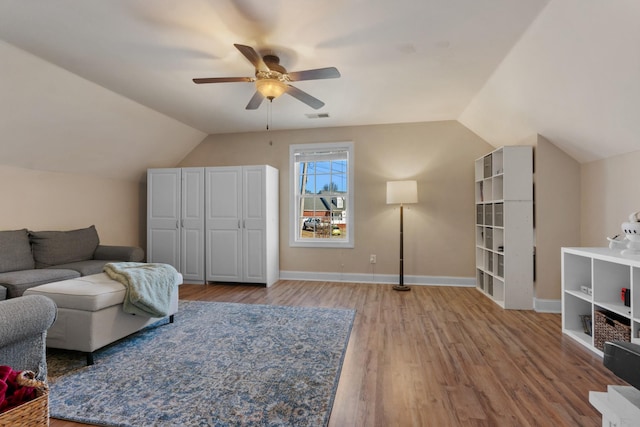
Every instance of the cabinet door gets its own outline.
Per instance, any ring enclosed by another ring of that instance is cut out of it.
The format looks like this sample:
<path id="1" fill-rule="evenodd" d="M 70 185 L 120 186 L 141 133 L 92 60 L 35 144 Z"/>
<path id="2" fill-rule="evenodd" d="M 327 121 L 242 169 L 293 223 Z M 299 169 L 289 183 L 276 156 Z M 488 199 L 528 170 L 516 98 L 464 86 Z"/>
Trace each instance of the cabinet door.
<path id="1" fill-rule="evenodd" d="M 206 260 L 207 281 L 242 282 L 241 262 L 242 258 L 242 202 L 241 198 L 242 186 L 242 169 L 238 167 L 214 167 L 206 169 Z"/>
<path id="2" fill-rule="evenodd" d="M 266 282 L 266 258 L 265 254 L 266 240 L 266 219 L 265 208 L 266 204 L 265 167 L 261 166 L 248 166 L 243 168 L 243 195 L 242 199 L 243 207 L 243 237 L 242 246 L 243 250 L 242 265 L 244 282 L 261 283 Z"/>
<path id="3" fill-rule="evenodd" d="M 180 225 L 181 173 L 180 169 L 149 169 L 147 179 L 147 262 L 153 262 L 170 264 L 180 271 Z"/>
<path id="4" fill-rule="evenodd" d="M 180 254 L 181 264 L 181 273 L 186 281 L 204 282 L 205 278 L 204 233 L 204 217 L 205 213 L 204 200 L 205 190 L 204 168 L 182 168 L 181 226 L 181 250 Z"/>

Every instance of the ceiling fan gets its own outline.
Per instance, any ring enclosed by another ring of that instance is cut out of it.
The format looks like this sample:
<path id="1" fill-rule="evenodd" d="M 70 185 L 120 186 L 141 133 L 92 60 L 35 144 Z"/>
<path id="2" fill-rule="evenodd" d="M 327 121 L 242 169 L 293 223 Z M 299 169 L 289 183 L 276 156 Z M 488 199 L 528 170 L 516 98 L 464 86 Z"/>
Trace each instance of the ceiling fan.
<path id="1" fill-rule="evenodd" d="M 331 67 L 293 72 L 289 73 L 280 63 L 279 57 L 273 54 L 267 54 L 261 57 L 252 47 L 238 44 L 233 45 L 255 66 L 255 77 L 228 77 L 194 78 L 193 82 L 197 84 L 235 82 L 255 82 L 257 90 L 245 108 L 249 110 L 257 109 L 265 98 L 272 100 L 285 93 L 297 99 L 313 108 L 318 109 L 325 105 L 322 101 L 299 89 L 289 84 L 289 82 L 335 78 L 340 77 L 340 73 L 335 67 Z"/>

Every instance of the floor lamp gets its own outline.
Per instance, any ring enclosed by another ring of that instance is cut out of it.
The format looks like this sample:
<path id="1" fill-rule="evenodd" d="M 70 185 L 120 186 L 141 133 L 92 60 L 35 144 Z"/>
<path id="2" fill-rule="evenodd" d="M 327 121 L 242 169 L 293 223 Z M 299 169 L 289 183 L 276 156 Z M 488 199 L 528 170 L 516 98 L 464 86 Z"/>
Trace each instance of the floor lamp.
<path id="1" fill-rule="evenodd" d="M 406 291 L 410 290 L 410 287 L 404 285 L 403 254 L 403 204 L 418 203 L 417 188 L 417 181 L 413 180 L 409 180 L 407 181 L 391 181 L 387 182 L 387 204 L 400 204 L 400 247 L 399 270 L 399 284 L 393 286 L 393 290 Z"/>

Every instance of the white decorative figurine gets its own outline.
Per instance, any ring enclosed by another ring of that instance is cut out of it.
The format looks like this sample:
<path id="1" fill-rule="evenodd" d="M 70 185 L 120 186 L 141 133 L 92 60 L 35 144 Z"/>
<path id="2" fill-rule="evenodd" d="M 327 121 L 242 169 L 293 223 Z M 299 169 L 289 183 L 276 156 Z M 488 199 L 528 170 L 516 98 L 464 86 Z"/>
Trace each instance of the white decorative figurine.
<path id="1" fill-rule="evenodd" d="M 623 222 L 621 228 L 625 235 L 624 239 L 618 239 L 618 235 L 612 238 L 607 238 L 609 241 L 609 247 L 613 249 L 618 249 L 627 248 L 622 250 L 622 255 L 640 255 L 640 211 L 630 214 L 628 222 Z"/>

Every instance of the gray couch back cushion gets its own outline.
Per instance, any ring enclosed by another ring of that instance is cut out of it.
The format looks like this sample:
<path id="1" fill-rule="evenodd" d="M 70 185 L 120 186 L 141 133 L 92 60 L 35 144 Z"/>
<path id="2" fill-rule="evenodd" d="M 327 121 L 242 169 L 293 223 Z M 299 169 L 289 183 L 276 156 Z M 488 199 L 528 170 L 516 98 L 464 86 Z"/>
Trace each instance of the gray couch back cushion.
<path id="1" fill-rule="evenodd" d="M 0 273 L 3 272 L 33 269 L 35 266 L 29 241 L 29 235 L 26 229 L 20 230 L 0 231 Z"/>
<path id="2" fill-rule="evenodd" d="M 51 231 L 29 232 L 32 245 L 33 256 L 37 268 L 45 268 L 57 265 L 88 260 L 92 259 L 95 251 L 99 243 L 98 235 L 94 225 L 87 228 L 68 231 Z"/>

